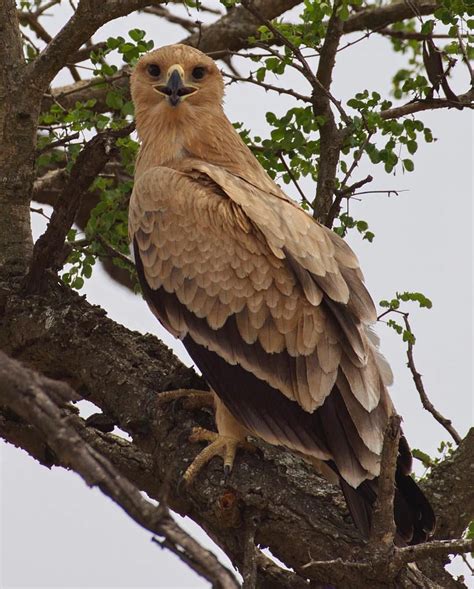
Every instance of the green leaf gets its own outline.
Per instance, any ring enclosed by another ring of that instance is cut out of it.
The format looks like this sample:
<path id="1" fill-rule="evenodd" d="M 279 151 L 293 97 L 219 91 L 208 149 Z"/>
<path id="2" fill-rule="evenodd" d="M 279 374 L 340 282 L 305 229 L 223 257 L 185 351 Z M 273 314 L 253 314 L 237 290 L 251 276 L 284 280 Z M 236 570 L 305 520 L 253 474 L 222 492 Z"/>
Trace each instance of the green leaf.
<path id="1" fill-rule="evenodd" d="M 84 283 L 84 279 L 81 277 L 78 276 L 72 281 L 71 286 L 73 288 L 79 290 L 83 287 Z"/>
<path id="2" fill-rule="evenodd" d="M 425 468 L 429 468 L 435 464 L 432 458 L 426 453 L 419 449 L 413 447 L 412 452 L 412 456 L 421 461 L 425 467 Z"/>
<path id="3" fill-rule="evenodd" d="M 414 164 L 412 160 L 410 159 L 403 159 L 403 163 L 404 167 L 408 172 L 412 172 L 414 169 Z"/>
<path id="4" fill-rule="evenodd" d="M 145 36 L 146 35 L 145 31 L 138 29 L 133 29 L 128 32 L 131 39 L 137 42 L 141 41 Z"/>

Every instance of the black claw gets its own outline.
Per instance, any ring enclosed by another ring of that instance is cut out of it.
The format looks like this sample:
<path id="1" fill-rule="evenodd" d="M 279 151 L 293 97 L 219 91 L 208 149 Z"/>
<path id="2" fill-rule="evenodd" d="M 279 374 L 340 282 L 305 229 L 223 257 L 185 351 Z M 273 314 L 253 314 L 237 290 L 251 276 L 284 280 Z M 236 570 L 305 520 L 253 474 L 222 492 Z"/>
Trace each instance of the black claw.
<path id="1" fill-rule="evenodd" d="M 178 482 L 176 487 L 177 493 L 180 496 L 184 495 L 187 491 L 188 483 L 184 478 L 184 476 L 181 476 Z"/>
<path id="2" fill-rule="evenodd" d="M 227 482 L 231 474 L 231 466 L 227 465 L 224 465 L 224 482 L 228 483 Z"/>

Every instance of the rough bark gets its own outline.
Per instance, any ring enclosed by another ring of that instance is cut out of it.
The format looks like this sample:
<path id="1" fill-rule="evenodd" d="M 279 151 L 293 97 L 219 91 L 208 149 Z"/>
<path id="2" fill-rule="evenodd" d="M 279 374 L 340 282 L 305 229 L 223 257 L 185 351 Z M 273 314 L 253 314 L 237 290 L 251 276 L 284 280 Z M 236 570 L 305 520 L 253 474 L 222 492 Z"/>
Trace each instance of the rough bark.
<path id="1" fill-rule="evenodd" d="M 32 247 L 32 242 L 29 218 L 29 200 L 34 178 L 33 168 L 34 148 L 41 93 L 25 81 L 25 66 L 16 9 L 14 0 L 6 0 L 0 4 L 0 101 L 0 209 L 2 213 L 0 220 L 0 274 L 21 274 L 26 268 L 30 258 Z"/>

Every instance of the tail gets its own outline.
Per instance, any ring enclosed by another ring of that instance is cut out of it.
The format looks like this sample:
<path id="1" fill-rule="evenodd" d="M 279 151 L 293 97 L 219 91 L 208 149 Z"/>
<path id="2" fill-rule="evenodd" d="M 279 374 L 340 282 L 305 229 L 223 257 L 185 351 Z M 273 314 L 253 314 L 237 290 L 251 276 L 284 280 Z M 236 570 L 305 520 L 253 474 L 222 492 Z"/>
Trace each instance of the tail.
<path id="1" fill-rule="evenodd" d="M 398 461 L 395 479 L 394 516 L 397 532 L 395 540 L 398 546 L 419 544 L 429 539 L 434 533 L 436 522 L 436 517 L 429 502 L 415 481 L 410 475 L 411 469 L 411 453 L 405 438 L 402 436 L 400 440 Z M 365 537 L 369 537 L 371 525 L 373 509 L 377 496 L 378 479 L 365 481 L 355 489 L 341 478 L 340 483 L 343 492 L 351 515 L 356 526 Z"/>

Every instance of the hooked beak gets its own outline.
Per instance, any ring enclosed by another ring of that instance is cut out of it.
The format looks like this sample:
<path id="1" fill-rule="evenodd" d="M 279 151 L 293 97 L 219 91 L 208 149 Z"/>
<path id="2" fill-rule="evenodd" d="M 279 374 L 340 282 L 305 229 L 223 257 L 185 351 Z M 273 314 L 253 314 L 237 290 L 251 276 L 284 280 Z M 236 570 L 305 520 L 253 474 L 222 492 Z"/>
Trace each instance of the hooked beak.
<path id="1" fill-rule="evenodd" d="M 184 71 L 181 65 L 175 64 L 168 69 L 167 76 L 167 81 L 166 85 L 158 85 L 154 86 L 155 91 L 167 97 L 171 105 L 175 107 L 188 96 L 198 90 L 197 86 L 187 85 L 184 84 Z"/>

